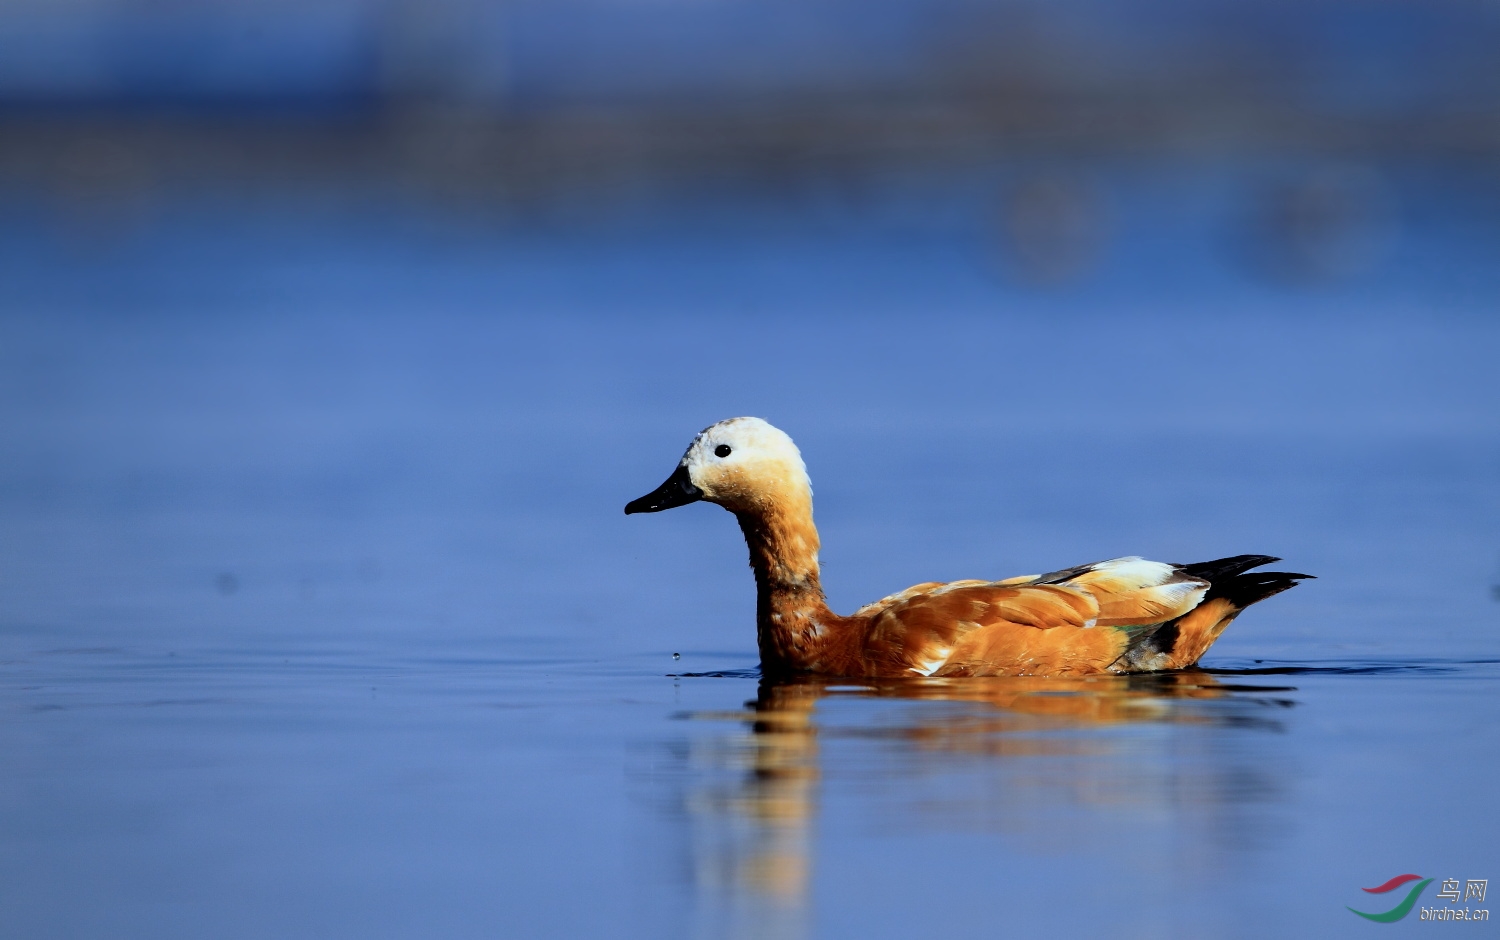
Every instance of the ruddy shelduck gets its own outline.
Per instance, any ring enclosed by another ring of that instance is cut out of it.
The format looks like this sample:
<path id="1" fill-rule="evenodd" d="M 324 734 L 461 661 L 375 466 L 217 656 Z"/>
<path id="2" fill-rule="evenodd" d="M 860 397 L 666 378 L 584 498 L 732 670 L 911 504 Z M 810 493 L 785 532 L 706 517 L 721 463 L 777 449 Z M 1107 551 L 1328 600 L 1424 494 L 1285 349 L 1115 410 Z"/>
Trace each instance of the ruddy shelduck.
<path id="1" fill-rule="evenodd" d="M 626 505 L 625 513 L 655 512 L 704 500 L 734 512 L 747 541 L 757 589 L 757 635 L 763 670 L 769 674 L 806 673 L 851 677 L 1062 676 L 1163 671 L 1193 666 L 1244 607 L 1292 587 L 1309 574 L 1249 571 L 1277 558 L 1249 554 L 1194 564 L 1171 564 L 1124 557 L 1043 574 L 996 580 L 921 583 L 842 616 L 830 611 L 820 582 L 819 537 L 813 521 L 811 485 L 800 453 L 788 435 L 759 418 L 740 417 L 713 424 L 694 439 L 674 472 L 658 489 Z"/>

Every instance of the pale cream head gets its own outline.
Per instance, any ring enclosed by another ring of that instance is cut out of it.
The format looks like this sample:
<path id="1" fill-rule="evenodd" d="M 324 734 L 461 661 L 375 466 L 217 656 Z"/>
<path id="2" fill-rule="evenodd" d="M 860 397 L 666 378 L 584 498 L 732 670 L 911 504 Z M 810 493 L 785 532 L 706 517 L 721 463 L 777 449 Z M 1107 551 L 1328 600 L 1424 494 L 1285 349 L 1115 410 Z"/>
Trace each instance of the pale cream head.
<path id="1" fill-rule="evenodd" d="M 788 435 L 762 419 L 753 417 L 737 417 L 718 422 L 701 432 L 688 448 L 681 461 L 692 483 L 702 491 L 704 499 L 717 503 L 732 511 L 748 511 L 766 508 L 769 503 L 810 500 L 811 488 L 805 465 L 799 451 Z"/>

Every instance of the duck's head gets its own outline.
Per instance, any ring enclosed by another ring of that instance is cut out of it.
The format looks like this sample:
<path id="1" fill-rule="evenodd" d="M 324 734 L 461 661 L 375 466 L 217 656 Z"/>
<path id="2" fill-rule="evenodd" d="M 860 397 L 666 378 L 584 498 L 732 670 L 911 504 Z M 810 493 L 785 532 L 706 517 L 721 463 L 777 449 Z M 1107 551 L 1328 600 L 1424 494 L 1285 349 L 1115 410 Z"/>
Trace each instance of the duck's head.
<path id="1" fill-rule="evenodd" d="M 670 477 L 656 490 L 625 505 L 625 513 L 656 512 L 702 500 L 716 503 L 734 512 L 764 512 L 773 506 L 810 501 L 811 487 L 801 455 L 789 436 L 760 418 L 740 417 L 717 422 L 697 435 Z"/>

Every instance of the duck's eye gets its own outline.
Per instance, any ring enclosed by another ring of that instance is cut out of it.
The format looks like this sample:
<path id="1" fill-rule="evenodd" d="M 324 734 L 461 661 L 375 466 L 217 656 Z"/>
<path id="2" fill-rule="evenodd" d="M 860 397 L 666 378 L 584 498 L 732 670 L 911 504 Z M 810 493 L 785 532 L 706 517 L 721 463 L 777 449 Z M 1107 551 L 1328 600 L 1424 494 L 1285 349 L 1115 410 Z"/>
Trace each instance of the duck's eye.
<path id="1" fill-rule="evenodd" d="M 715 448 L 714 452 L 717 457 L 722 458 L 728 457 L 731 454 L 732 450 L 730 446 L 726 444 L 720 444 Z"/>

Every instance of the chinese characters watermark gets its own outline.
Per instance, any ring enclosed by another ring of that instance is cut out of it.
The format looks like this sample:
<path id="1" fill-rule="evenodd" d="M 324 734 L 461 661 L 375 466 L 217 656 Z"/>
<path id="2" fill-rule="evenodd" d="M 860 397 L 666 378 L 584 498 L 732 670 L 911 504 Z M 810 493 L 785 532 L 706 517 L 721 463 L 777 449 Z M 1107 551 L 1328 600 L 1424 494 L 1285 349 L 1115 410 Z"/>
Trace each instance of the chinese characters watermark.
<path id="1" fill-rule="evenodd" d="M 1420 908 L 1419 919 L 1425 921 L 1489 921 L 1489 910 L 1467 907 L 1459 908 L 1451 905 L 1473 901 L 1483 903 L 1487 892 L 1488 879 L 1471 879 L 1443 878 L 1435 897 L 1451 906 Z M 1369 913 L 1349 907 L 1350 911 L 1363 918 L 1380 923 L 1391 923 L 1405 918 L 1412 910 L 1424 889 L 1436 879 L 1413 874 L 1396 875 L 1377 887 L 1361 889 L 1370 894 L 1384 894 L 1414 882 L 1402 900 L 1389 910 L 1377 913 Z"/>
<path id="2" fill-rule="evenodd" d="M 1472 901 L 1484 902 L 1487 890 L 1487 879 L 1466 879 L 1462 882 L 1455 878 L 1444 878 L 1435 897 L 1443 900 L 1449 905 Z M 1426 921 L 1472 921 L 1489 919 L 1489 911 L 1485 909 L 1456 908 L 1450 907 L 1420 908 L 1419 919 Z"/>

